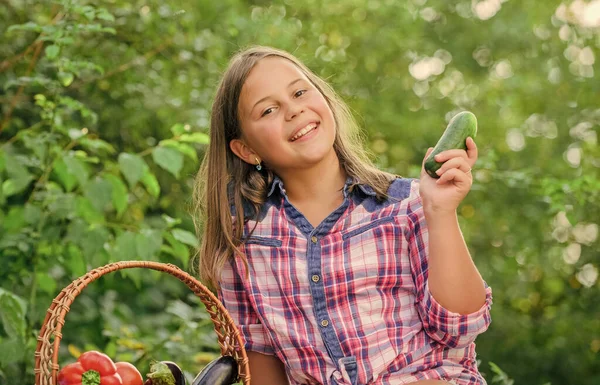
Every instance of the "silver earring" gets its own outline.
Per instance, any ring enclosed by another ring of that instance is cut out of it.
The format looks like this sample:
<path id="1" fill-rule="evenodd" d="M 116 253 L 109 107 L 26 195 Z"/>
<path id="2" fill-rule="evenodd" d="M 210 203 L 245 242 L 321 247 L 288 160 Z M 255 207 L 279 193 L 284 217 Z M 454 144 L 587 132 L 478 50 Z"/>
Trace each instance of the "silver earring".
<path id="1" fill-rule="evenodd" d="M 261 171 L 262 170 L 262 166 L 260 160 L 256 157 L 255 156 L 256 164 L 257 162 L 256 167 L 255 165 L 257 171 Z"/>

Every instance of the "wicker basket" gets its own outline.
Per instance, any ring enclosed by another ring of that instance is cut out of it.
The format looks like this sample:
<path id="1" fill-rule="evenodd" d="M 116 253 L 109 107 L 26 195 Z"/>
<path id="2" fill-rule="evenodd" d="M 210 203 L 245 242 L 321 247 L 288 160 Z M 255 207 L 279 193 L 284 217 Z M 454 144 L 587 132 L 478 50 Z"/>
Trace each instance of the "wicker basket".
<path id="1" fill-rule="evenodd" d="M 65 322 L 65 317 L 75 299 L 87 285 L 106 274 L 119 270 L 131 268 L 146 268 L 168 273 L 177 278 L 188 286 L 200 299 L 204 303 L 213 323 L 222 355 L 231 355 L 238 361 L 239 379 L 244 385 L 250 385 L 250 375 L 247 355 L 243 345 L 243 341 L 235 324 L 225 308 L 215 295 L 196 279 L 174 265 L 147 261 L 119 261 L 90 271 L 63 289 L 53 301 L 48 310 L 39 334 L 35 358 L 35 385 L 56 385 L 59 368 L 58 361 L 58 354 L 60 342 L 62 338 L 61 330 Z"/>

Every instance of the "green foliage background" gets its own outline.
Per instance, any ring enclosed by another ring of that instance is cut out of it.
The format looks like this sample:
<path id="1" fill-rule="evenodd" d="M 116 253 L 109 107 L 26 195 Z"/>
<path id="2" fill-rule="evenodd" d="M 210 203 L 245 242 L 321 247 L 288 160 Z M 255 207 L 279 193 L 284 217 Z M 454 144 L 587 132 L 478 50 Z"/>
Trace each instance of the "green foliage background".
<path id="1" fill-rule="evenodd" d="M 460 209 L 461 225 L 477 265 L 494 292 L 493 324 L 478 340 L 478 357 L 489 384 L 600 384 L 600 303 L 598 222 L 600 218 L 599 82 L 600 1 L 416 0 L 306 0 L 302 1 L 182 0 L 62 0 L 50 1 L 4 0 L 0 12 L 0 384 L 32 384 L 36 338 L 50 303 L 61 289 L 88 270 L 117 260 L 140 259 L 174 263 L 187 270 L 196 240 L 190 215 L 192 180 L 206 144 L 211 101 L 221 72 L 233 51 L 250 44 L 272 45 L 292 52 L 332 84 L 353 109 L 365 129 L 368 144 L 379 166 L 404 176 L 416 177 L 427 146 L 434 145 L 452 114 L 467 108 L 479 117 L 478 145 L 480 150 L 473 189 Z M 150 359 L 169 359 L 180 363 L 189 379 L 219 353 L 211 324 L 200 302 L 177 280 L 160 273 L 132 270 L 98 279 L 79 296 L 68 315 L 60 350 L 61 364 L 71 362 L 80 350 L 101 349 L 117 360 L 132 361 L 145 373 Z"/>

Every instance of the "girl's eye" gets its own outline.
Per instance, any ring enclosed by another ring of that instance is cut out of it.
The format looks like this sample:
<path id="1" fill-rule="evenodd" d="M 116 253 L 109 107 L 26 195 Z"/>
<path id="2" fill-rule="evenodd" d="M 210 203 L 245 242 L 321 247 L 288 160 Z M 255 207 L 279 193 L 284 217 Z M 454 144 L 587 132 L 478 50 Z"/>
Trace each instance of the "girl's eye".
<path id="1" fill-rule="evenodd" d="M 294 95 L 295 97 L 299 97 L 303 95 L 303 94 L 307 92 L 306 90 L 298 90 Z"/>
<path id="2" fill-rule="evenodd" d="M 273 108 L 271 108 L 273 107 L 269 108 L 262 113 L 261 117 L 269 114 L 272 112 Z"/>

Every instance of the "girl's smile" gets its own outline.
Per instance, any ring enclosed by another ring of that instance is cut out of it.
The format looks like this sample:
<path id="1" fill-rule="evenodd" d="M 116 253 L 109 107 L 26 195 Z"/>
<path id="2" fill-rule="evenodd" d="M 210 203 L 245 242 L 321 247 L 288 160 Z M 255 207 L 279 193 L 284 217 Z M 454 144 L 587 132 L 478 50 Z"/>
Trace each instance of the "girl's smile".
<path id="1" fill-rule="evenodd" d="M 291 142 L 301 141 L 303 140 L 307 140 L 314 136 L 315 133 L 318 128 L 320 122 L 312 122 L 306 125 L 300 125 L 300 128 L 297 129 L 294 134 L 290 139 Z"/>

